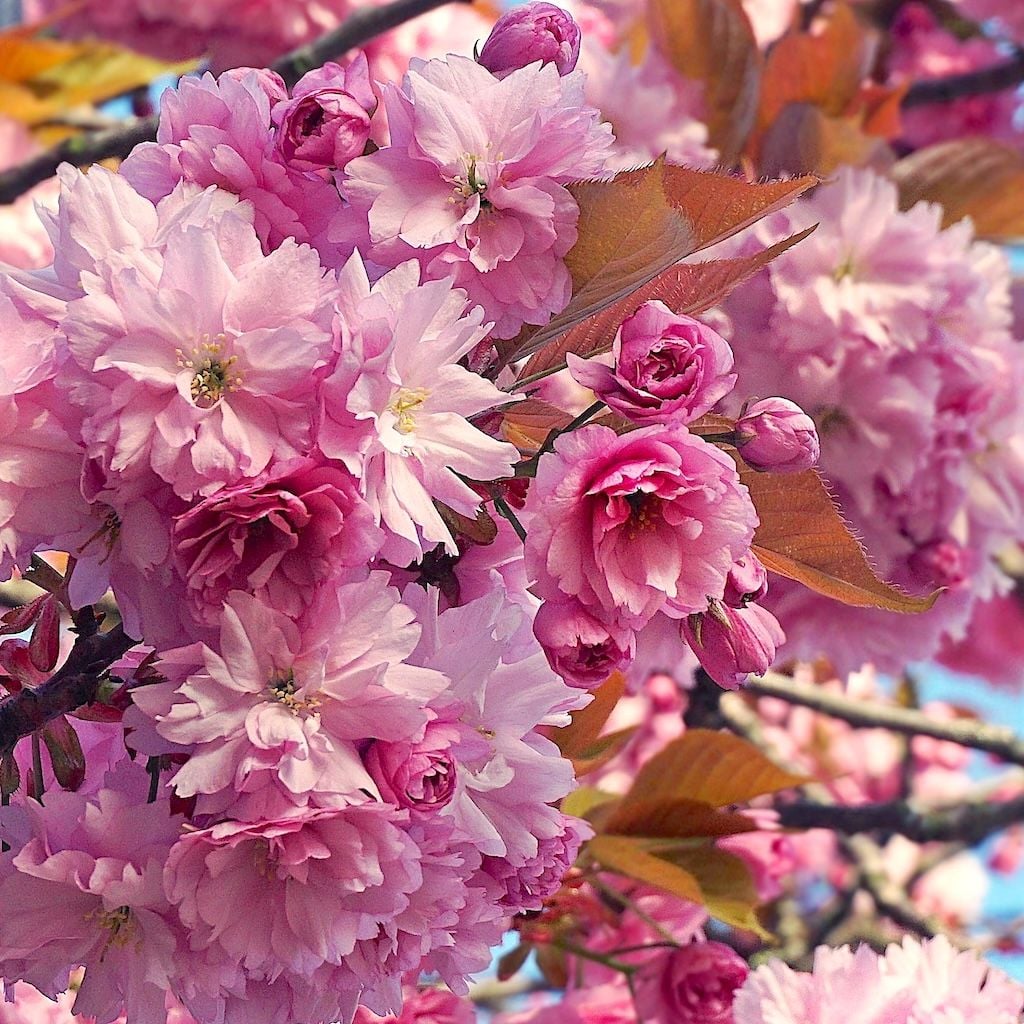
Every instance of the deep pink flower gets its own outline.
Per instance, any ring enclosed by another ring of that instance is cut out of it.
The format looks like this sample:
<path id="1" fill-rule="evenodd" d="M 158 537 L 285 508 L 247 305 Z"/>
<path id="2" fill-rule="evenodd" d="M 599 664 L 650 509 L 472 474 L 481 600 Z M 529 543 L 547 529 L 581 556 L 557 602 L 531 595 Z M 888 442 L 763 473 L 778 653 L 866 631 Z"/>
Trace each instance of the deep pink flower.
<path id="1" fill-rule="evenodd" d="M 732 373 L 733 355 L 729 344 L 712 328 L 690 317 L 675 314 L 660 301 L 646 302 L 619 327 L 612 348 L 614 364 L 609 366 L 598 360 L 584 360 L 571 354 L 566 359 L 576 381 L 591 389 L 611 408 L 637 423 L 689 423 L 703 415 L 732 390 L 737 376 Z"/>
<path id="2" fill-rule="evenodd" d="M 471 59 L 451 56 L 445 61 L 415 62 L 400 89 L 386 85 L 384 96 L 392 144 L 348 164 L 343 189 L 352 206 L 339 230 L 375 264 L 391 268 L 413 257 L 420 259 L 426 279 L 453 278 L 495 323 L 495 337 L 513 337 L 524 323 L 544 323 L 568 302 L 572 286 L 563 258 L 575 241 L 578 207 L 564 184 L 602 172 L 610 136 L 608 127 L 599 123 L 597 112 L 583 105 L 580 80 L 574 74 L 562 79 L 553 65 L 526 67 L 500 80 Z M 359 239 L 359 232 L 368 233 L 368 248 Z"/>
<path id="3" fill-rule="evenodd" d="M 711 678 L 725 689 L 735 689 L 743 684 L 749 674 L 764 674 L 775 660 L 776 650 L 785 640 L 785 635 L 773 614 L 756 603 L 736 608 L 714 601 L 708 611 L 687 616 L 680 624 L 681 634 Z"/>
<path id="4" fill-rule="evenodd" d="M 297 166 L 288 166 L 278 154 L 271 119 L 272 98 L 264 72 L 249 69 L 215 78 L 208 74 L 201 79 L 183 78 L 176 89 L 163 92 L 157 142 L 140 144 L 122 164 L 121 172 L 138 192 L 155 202 L 169 195 L 183 181 L 205 188 L 214 185 L 253 204 L 257 236 L 266 250 L 276 249 L 287 239 L 313 245 L 326 260 L 337 256 L 337 250 L 327 239 L 329 224 L 342 207 L 334 184 Z"/>
<path id="5" fill-rule="evenodd" d="M 451 752 L 452 744 L 459 739 L 459 730 L 442 720 L 429 722 L 422 739 L 415 742 L 397 742 L 377 741 L 371 744 L 363 756 L 364 762 L 383 799 L 402 808 L 430 813 L 447 805 L 455 794 L 457 767 Z"/>
<path id="6" fill-rule="evenodd" d="M 768 576 L 765 567 L 753 552 L 749 552 L 744 556 L 737 560 L 730 569 L 727 579 L 723 600 L 725 604 L 735 608 L 741 608 L 764 597 L 768 590 Z"/>
<path id="7" fill-rule="evenodd" d="M 614 623 L 609 624 L 598 619 L 576 600 L 545 601 L 538 610 L 534 619 L 534 633 L 543 648 L 552 668 L 570 685 L 590 689 L 603 683 L 613 671 L 624 667 L 630 663 L 635 653 L 635 638 L 632 630 Z"/>
<path id="8" fill-rule="evenodd" d="M 705 610 L 709 598 L 721 598 L 731 563 L 747 552 L 758 519 L 730 457 L 682 427 L 651 426 L 619 436 L 609 428 L 593 424 L 558 439 L 554 453 L 543 456 L 527 502 L 528 535 L 525 558 L 539 596 L 548 600 L 574 596 L 602 618 L 614 618 L 639 628 L 661 609 L 677 616 Z"/>
<path id="9" fill-rule="evenodd" d="M 353 1024 L 476 1024 L 475 1006 L 469 1001 L 441 988 L 432 987 L 419 989 L 411 988 L 404 990 L 404 1002 L 401 1014 L 381 1017 L 362 1006 L 357 1009 Z"/>
<path id="10" fill-rule="evenodd" d="M 574 69 L 579 56 L 581 32 L 570 14 L 550 3 L 532 2 L 508 11 L 499 18 L 480 51 L 477 60 L 497 78 L 504 78 L 513 71 L 539 61 L 553 64 L 561 75 L 566 75 Z"/>
<path id="11" fill-rule="evenodd" d="M 304 76 L 294 88 L 292 99 L 279 101 L 271 112 L 276 129 L 275 144 L 284 161 L 293 167 L 307 171 L 344 167 L 352 158 L 362 155 L 370 134 L 371 116 L 377 105 L 370 81 L 366 56 L 361 53 L 345 68 L 330 62 Z"/>
<path id="12" fill-rule="evenodd" d="M 345 571 L 365 564 L 379 550 L 384 534 L 374 525 L 372 512 L 358 495 L 354 479 L 342 467 L 319 465 L 307 459 L 218 492 L 176 517 L 172 541 L 176 568 L 186 583 L 191 610 L 198 620 L 213 626 L 219 621 L 230 590 L 243 590 L 261 597 L 272 607 L 295 619 L 311 604 L 319 588 Z"/>
<path id="13" fill-rule="evenodd" d="M 798 472 L 811 468 L 817 462 L 820 451 L 818 436 L 814 421 L 795 403 L 783 398 L 768 398 L 751 404 L 736 423 L 737 445 L 745 462 L 754 469 L 781 473 Z"/>
<path id="14" fill-rule="evenodd" d="M 718 942 L 692 942 L 676 950 L 666 951 L 643 965 L 633 978 L 638 1016 L 647 1024 L 733 1024 L 732 1004 L 735 992 L 743 983 L 749 972 L 746 962 L 730 947 Z"/>

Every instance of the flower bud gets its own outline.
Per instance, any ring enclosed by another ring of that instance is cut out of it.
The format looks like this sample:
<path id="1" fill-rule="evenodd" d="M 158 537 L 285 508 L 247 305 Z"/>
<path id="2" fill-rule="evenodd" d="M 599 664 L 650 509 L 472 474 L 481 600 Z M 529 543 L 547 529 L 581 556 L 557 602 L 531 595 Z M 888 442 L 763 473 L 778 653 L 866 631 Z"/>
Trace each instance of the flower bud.
<path id="1" fill-rule="evenodd" d="M 760 605 L 752 604 L 739 608 L 733 608 L 718 602 L 710 602 L 708 612 L 691 615 L 681 621 L 680 630 L 683 639 L 691 648 L 707 674 L 724 689 L 736 689 L 742 685 L 750 673 L 763 674 L 774 661 L 777 647 L 785 641 L 785 635 L 775 617 Z"/>
<path id="2" fill-rule="evenodd" d="M 610 367 L 596 360 L 585 360 L 570 354 L 567 358 L 570 371 L 577 382 L 593 390 L 608 406 L 634 422 L 646 424 L 672 422 L 689 423 L 703 415 L 732 390 L 737 377 L 732 372 L 733 354 L 728 342 L 707 325 L 690 317 L 676 314 L 658 300 L 644 304 L 622 324 L 613 342 L 614 365 Z"/>
<path id="3" fill-rule="evenodd" d="M 748 552 L 744 557 L 737 560 L 730 569 L 726 581 L 725 590 L 723 602 L 733 608 L 741 608 L 764 597 L 768 589 L 768 579 L 767 572 L 760 560 L 752 552 Z"/>
<path id="4" fill-rule="evenodd" d="M 449 749 L 458 736 L 458 728 L 443 722 L 433 722 L 428 725 L 423 739 L 419 743 L 377 741 L 372 744 L 364 756 L 364 762 L 369 773 L 377 784 L 383 799 L 399 807 L 429 812 L 436 811 L 447 805 L 454 795 L 457 778 L 457 767 Z"/>
<path id="5" fill-rule="evenodd" d="M 554 64 L 560 75 L 568 75 L 575 67 L 579 56 L 581 33 L 573 18 L 565 11 L 549 3 L 535 2 L 511 10 L 498 19 L 477 58 L 478 62 L 499 79 L 518 69 L 537 62 Z"/>
<path id="6" fill-rule="evenodd" d="M 677 949 L 664 952 L 642 964 L 633 977 L 637 1017 L 647 1024 L 732 1024 L 734 993 L 744 982 L 749 972 L 747 964 L 733 949 L 721 943 L 694 941 Z"/>
<path id="7" fill-rule="evenodd" d="M 370 84 L 367 58 L 361 53 L 345 68 L 331 62 L 305 75 L 295 87 L 292 99 L 277 103 L 271 113 L 277 130 L 276 146 L 283 159 L 293 167 L 306 171 L 343 167 L 352 159 L 363 154 L 370 133 L 371 116 L 378 105 Z"/>
<path id="8" fill-rule="evenodd" d="M 629 664 L 635 655 L 635 637 L 631 630 L 607 625 L 592 615 L 577 601 L 555 602 L 544 602 L 534 619 L 534 632 L 543 649 L 551 667 L 568 685 L 589 689 L 603 683 L 613 671 Z"/>
<path id="9" fill-rule="evenodd" d="M 928 543 L 917 548 L 910 557 L 909 566 L 916 577 L 925 585 L 953 588 L 960 587 L 968 581 L 971 575 L 970 553 L 952 537 Z"/>
<path id="10" fill-rule="evenodd" d="M 752 404 L 737 422 L 735 429 L 738 447 L 745 462 L 755 470 L 782 472 L 798 472 L 811 468 L 817 462 L 820 451 L 818 435 L 812 419 L 795 403 L 779 397 L 772 397 Z"/>

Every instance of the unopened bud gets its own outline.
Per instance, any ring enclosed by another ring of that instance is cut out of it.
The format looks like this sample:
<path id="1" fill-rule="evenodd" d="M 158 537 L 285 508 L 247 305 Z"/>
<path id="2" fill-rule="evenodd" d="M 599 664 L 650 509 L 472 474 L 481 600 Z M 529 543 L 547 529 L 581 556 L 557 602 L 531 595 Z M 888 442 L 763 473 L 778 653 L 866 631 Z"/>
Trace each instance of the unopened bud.
<path id="1" fill-rule="evenodd" d="M 581 33 L 573 18 L 565 11 L 549 3 L 535 2 L 511 10 L 498 19 L 477 58 L 479 63 L 499 79 L 503 78 L 514 71 L 536 62 L 553 64 L 562 76 L 569 74 L 575 67 L 579 56 Z"/>
<path id="2" fill-rule="evenodd" d="M 681 636 L 691 648 L 706 673 L 724 689 L 736 689 L 744 683 L 750 673 L 763 674 L 775 660 L 776 650 L 785 640 L 785 635 L 775 617 L 760 605 L 750 604 L 741 608 L 734 608 L 712 601 L 708 612 L 691 615 L 681 621 L 680 628 Z"/>
<path id="3" fill-rule="evenodd" d="M 819 440 L 813 420 L 796 404 L 786 399 L 775 397 L 753 403 L 735 425 L 736 443 L 745 462 L 753 469 L 785 473 L 803 471 L 814 466 L 820 454 Z"/>

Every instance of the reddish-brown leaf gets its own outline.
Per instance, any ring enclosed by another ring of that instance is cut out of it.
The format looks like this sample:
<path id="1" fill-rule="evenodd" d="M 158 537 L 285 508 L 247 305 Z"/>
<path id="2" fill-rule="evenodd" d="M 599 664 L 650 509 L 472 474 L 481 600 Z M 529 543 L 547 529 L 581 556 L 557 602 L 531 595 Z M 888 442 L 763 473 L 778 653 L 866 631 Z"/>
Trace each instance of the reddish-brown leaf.
<path id="1" fill-rule="evenodd" d="M 762 59 L 751 25 L 740 0 L 649 0 L 648 7 L 651 37 L 670 62 L 683 76 L 703 83 L 710 142 L 719 149 L 724 163 L 731 164 L 740 153 L 756 119 L 762 64 Z"/>
<path id="2" fill-rule="evenodd" d="M 746 802 L 756 797 L 806 783 L 808 779 L 781 769 L 752 744 L 730 733 L 694 728 L 672 742 L 641 767 L 625 800 L 668 801 L 676 799 L 699 801 L 715 808 Z"/>
<path id="3" fill-rule="evenodd" d="M 839 116 L 846 112 L 871 69 L 876 49 L 876 38 L 856 17 L 846 3 L 833 6 L 828 16 L 817 23 L 814 32 L 792 32 L 785 35 L 772 47 L 765 61 L 758 116 L 759 129 L 763 130 L 773 123 L 790 103 L 812 104 L 827 115 Z"/>
<path id="4" fill-rule="evenodd" d="M 660 300 L 677 313 L 694 316 L 718 304 L 736 287 L 751 277 L 777 256 L 810 234 L 812 227 L 750 256 L 673 266 L 627 296 L 576 326 L 535 354 L 527 363 L 516 387 L 524 387 L 542 377 L 564 368 L 566 354 L 571 352 L 583 357 L 591 357 L 610 350 L 619 326 L 646 301 Z M 509 410 L 505 418 L 518 418 L 523 402 Z"/>
<path id="5" fill-rule="evenodd" d="M 926 611 L 936 602 L 938 591 L 926 596 L 910 596 L 880 579 L 873 570 L 863 549 L 844 522 L 823 481 L 814 470 L 796 474 L 759 473 L 750 469 L 740 462 L 740 475 L 749 490 L 760 519 L 752 549 L 769 570 L 801 583 L 816 592 L 855 607 L 870 607 L 905 613 Z"/>
<path id="6" fill-rule="evenodd" d="M 571 724 L 561 729 L 553 730 L 552 738 L 564 757 L 572 760 L 583 756 L 597 741 L 607 721 L 626 689 L 626 681 L 622 672 L 615 672 L 599 687 L 594 691 L 594 699 L 584 708 L 571 714 Z"/>
<path id="7" fill-rule="evenodd" d="M 509 407 L 503 418 L 501 428 L 503 439 L 515 445 L 522 453 L 533 454 L 540 448 L 552 430 L 565 428 L 571 421 L 571 416 L 557 406 L 540 399 L 528 398 Z"/>
<path id="8" fill-rule="evenodd" d="M 603 821 L 599 830 L 603 833 L 655 838 L 706 838 L 738 834 L 755 830 L 758 826 L 748 817 L 739 813 L 720 810 L 704 801 L 680 797 L 667 798 L 623 798 Z"/>
<path id="9" fill-rule="evenodd" d="M 978 137 L 943 143 L 922 149 L 899 161 L 890 172 L 899 187 L 901 208 L 908 209 L 919 201 L 938 202 L 944 209 L 944 227 L 968 216 L 972 217 L 977 235 L 996 240 L 1010 240 L 1024 236 L 1024 156 L 1016 149 L 990 139 Z"/>

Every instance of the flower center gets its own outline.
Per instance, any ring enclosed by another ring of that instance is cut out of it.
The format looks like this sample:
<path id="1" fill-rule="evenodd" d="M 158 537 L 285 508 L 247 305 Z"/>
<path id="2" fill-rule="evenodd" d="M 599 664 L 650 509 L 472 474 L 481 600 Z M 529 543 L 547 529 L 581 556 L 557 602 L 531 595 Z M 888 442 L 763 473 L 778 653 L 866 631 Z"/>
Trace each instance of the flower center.
<path id="1" fill-rule="evenodd" d="M 421 388 L 412 389 L 403 387 L 397 392 L 387 409 L 394 414 L 397 420 L 395 428 L 398 432 L 406 435 L 412 433 L 415 428 L 415 412 L 426 400 L 429 396 L 429 392 Z"/>
<path id="2" fill-rule="evenodd" d="M 76 554 L 82 554 L 91 547 L 94 542 L 100 542 L 107 551 L 100 561 L 100 565 L 104 563 L 111 557 L 114 546 L 119 536 L 122 523 L 119 515 L 114 509 L 108 506 L 100 505 L 101 509 L 106 508 L 100 527 L 91 535 L 82 544 L 77 550 Z"/>
<path id="3" fill-rule="evenodd" d="M 233 369 L 238 357 L 234 355 L 226 356 L 223 351 L 228 338 L 221 332 L 211 342 L 209 334 L 203 335 L 199 345 L 187 356 L 181 348 L 176 351 L 178 366 L 193 371 L 190 391 L 193 401 L 198 408 L 208 409 L 217 404 L 224 394 L 238 389 L 242 381 L 241 375 Z"/>
<path id="4" fill-rule="evenodd" d="M 640 533 L 648 531 L 654 527 L 657 516 L 657 499 L 651 495 L 641 491 L 637 491 L 630 494 L 625 495 L 625 499 L 630 508 L 630 516 L 626 526 L 629 539 L 633 539 Z"/>
<path id="5" fill-rule="evenodd" d="M 136 922 L 129 907 L 125 905 L 110 911 L 99 909 L 94 910 L 85 915 L 85 921 L 95 921 L 101 929 L 109 932 L 100 955 L 101 963 L 111 947 L 122 948 L 138 938 Z"/>
<path id="6" fill-rule="evenodd" d="M 489 208 L 491 204 L 485 197 L 488 187 L 488 183 L 481 175 L 478 165 L 479 157 L 468 153 L 465 158 L 467 171 L 465 177 L 456 177 L 454 181 L 457 196 L 467 200 L 475 196 L 479 196 L 481 209 Z"/>
<path id="7" fill-rule="evenodd" d="M 290 668 L 287 672 L 274 675 L 268 684 L 268 690 L 272 699 L 284 705 L 294 716 L 300 716 L 310 713 L 322 703 L 316 697 L 302 698 L 296 697 L 298 687 L 295 681 L 294 673 Z"/>

